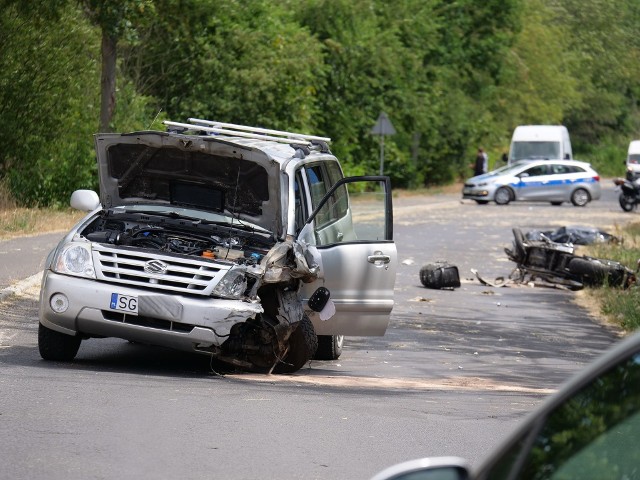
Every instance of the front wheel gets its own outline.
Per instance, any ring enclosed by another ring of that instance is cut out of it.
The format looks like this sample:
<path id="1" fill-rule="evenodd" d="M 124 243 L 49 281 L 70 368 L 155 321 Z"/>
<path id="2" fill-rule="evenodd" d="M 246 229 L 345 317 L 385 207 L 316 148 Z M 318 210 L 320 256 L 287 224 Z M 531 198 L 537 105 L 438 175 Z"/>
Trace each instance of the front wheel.
<path id="1" fill-rule="evenodd" d="M 628 212 L 632 211 L 635 207 L 636 203 L 633 197 L 628 196 L 623 193 L 621 193 L 619 197 L 619 203 L 623 211 Z"/>
<path id="2" fill-rule="evenodd" d="M 318 335 L 318 347 L 314 358 L 318 360 L 337 360 L 340 356 L 342 352 L 344 340 L 344 335 Z"/>
<path id="3" fill-rule="evenodd" d="M 589 203 L 590 199 L 590 195 L 585 189 L 579 188 L 572 193 L 571 197 L 571 201 L 574 206 L 578 206 L 582 207 Z"/>
<path id="4" fill-rule="evenodd" d="M 311 321 L 305 314 L 289 338 L 289 348 L 283 359 L 275 366 L 273 371 L 276 373 L 294 373 L 303 367 L 307 362 L 313 358 L 318 348 L 318 337 Z"/>
<path id="5" fill-rule="evenodd" d="M 79 349 L 81 342 L 81 337 L 64 334 L 48 328 L 40 323 L 38 333 L 38 342 L 39 352 L 42 358 L 46 360 L 61 361 L 70 361 L 74 359 Z"/>
<path id="6" fill-rule="evenodd" d="M 499 205 L 507 205 L 512 199 L 511 191 L 506 187 L 500 187 L 496 192 L 494 198 L 495 203 Z"/>

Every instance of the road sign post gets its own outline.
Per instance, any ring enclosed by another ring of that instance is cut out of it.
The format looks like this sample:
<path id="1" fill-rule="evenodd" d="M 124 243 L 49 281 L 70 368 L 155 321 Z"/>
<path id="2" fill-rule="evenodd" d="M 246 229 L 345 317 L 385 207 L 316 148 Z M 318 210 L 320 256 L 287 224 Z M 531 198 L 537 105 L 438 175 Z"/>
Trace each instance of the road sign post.
<path id="1" fill-rule="evenodd" d="M 374 135 L 378 135 L 380 138 L 380 170 L 379 174 L 383 176 L 384 168 L 384 137 L 387 135 L 392 135 L 396 133 L 396 132 L 387 115 L 383 112 L 381 112 L 377 120 L 370 133 Z"/>

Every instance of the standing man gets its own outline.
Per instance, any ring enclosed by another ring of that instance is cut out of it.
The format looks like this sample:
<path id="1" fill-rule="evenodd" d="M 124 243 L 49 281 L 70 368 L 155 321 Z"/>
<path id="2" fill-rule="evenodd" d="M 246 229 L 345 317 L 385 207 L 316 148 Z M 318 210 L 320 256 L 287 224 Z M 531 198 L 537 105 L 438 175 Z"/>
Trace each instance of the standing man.
<path id="1" fill-rule="evenodd" d="M 473 166 L 474 172 L 474 176 L 482 175 L 487 172 L 487 163 L 488 157 L 482 148 L 479 148 L 477 154 L 475 162 Z"/>

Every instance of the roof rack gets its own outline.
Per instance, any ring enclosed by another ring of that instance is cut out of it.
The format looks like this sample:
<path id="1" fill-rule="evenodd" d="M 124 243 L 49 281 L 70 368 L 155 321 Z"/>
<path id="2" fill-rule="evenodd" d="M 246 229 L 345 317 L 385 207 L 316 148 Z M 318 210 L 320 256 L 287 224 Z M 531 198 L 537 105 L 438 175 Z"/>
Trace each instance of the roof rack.
<path id="1" fill-rule="evenodd" d="M 254 139 L 269 140 L 284 143 L 297 143 L 307 145 L 317 142 L 331 142 L 330 138 L 291 132 L 267 129 L 233 124 L 192 118 L 188 118 L 188 123 L 184 123 L 169 121 L 163 121 L 164 125 L 208 132 Z"/>

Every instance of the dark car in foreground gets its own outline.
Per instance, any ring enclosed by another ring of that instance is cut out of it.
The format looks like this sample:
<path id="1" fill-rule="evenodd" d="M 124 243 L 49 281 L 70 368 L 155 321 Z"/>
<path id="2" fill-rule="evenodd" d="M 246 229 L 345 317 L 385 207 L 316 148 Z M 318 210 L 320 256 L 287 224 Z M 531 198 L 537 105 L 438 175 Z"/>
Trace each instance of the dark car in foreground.
<path id="1" fill-rule="evenodd" d="M 393 466 L 376 475 L 373 480 L 423 480 L 554 479 L 562 480 L 583 479 L 640 479 L 640 449 L 637 442 L 640 437 L 640 333 L 636 333 L 618 344 L 571 380 L 536 411 L 475 471 L 470 469 L 464 460 L 453 457 L 420 459 Z"/>

